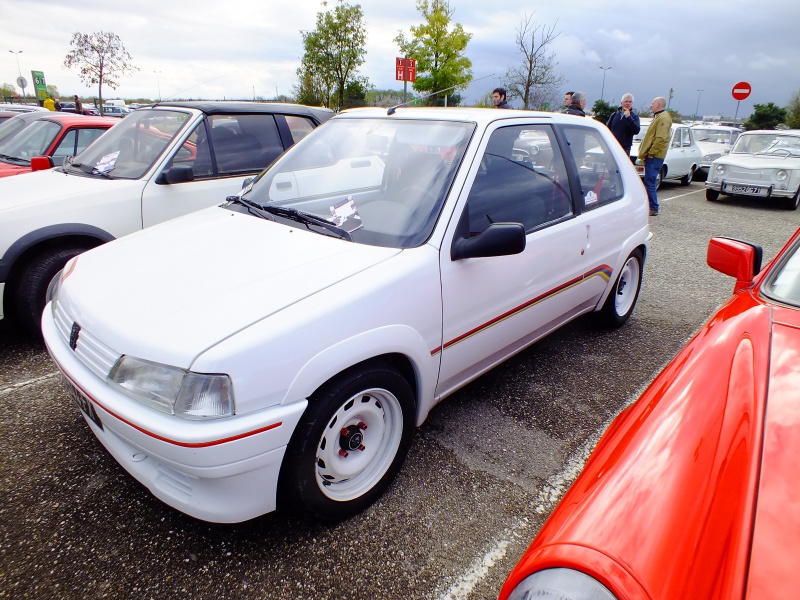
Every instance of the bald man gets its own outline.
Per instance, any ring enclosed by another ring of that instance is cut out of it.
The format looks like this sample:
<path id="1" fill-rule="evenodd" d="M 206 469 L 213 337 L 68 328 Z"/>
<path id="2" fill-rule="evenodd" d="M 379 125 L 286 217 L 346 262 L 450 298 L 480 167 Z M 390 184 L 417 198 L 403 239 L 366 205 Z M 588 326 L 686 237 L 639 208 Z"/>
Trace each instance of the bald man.
<path id="1" fill-rule="evenodd" d="M 643 162 L 645 167 L 643 183 L 648 195 L 649 207 L 649 216 L 657 216 L 659 212 L 659 207 L 656 188 L 658 177 L 668 150 L 672 120 L 670 115 L 665 109 L 667 100 L 663 97 L 656 97 L 650 105 L 650 110 L 653 115 L 653 119 L 640 146 L 638 159 Z"/>

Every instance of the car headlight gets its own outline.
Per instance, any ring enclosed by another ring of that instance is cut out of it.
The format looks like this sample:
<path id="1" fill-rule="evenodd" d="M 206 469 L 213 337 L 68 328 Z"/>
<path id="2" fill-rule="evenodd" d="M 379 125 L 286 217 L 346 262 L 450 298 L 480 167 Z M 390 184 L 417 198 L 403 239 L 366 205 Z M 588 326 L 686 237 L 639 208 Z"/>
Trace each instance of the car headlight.
<path id="1" fill-rule="evenodd" d="M 528 147 L 528 151 L 531 156 L 537 156 L 540 151 L 540 149 L 538 145 L 533 144 Z"/>
<path id="2" fill-rule="evenodd" d="M 788 177 L 788 172 L 782 169 L 777 171 L 775 176 L 776 180 L 780 182 L 785 181 Z"/>
<path id="3" fill-rule="evenodd" d="M 595 579 L 579 571 L 565 568 L 554 568 L 537 572 L 529 576 L 520 582 L 509 595 L 508 600 L 527 600 L 535 598 L 545 600 L 616 600 L 616 598 L 608 589 Z"/>
<path id="4" fill-rule="evenodd" d="M 716 174 L 721 176 L 725 174 L 725 165 L 721 164 L 717 164 L 719 165 L 715 165 L 714 169 Z"/>
<path id="5" fill-rule="evenodd" d="M 202 419 L 228 417 L 234 414 L 234 403 L 232 383 L 228 375 L 197 373 L 174 367 L 123 355 L 110 371 L 107 381 L 124 393 L 144 404 L 166 413 L 189 419 Z"/>
<path id="6" fill-rule="evenodd" d="M 703 156 L 703 161 L 706 162 L 712 162 L 718 158 L 720 158 L 721 154 L 717 153 L 710 153 L 712 154 L 707 154 Z"/>

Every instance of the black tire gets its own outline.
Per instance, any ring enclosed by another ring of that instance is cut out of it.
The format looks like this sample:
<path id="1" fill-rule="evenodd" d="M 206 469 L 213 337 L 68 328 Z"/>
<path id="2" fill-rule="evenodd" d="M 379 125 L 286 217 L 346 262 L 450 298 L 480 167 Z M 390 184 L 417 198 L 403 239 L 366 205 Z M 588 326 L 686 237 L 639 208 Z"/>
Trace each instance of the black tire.
<path id="1" fill-rule="evenodd" d="M 70 259 L 88 249 L 83 246 L 67 246 L 56 249 L 52 249 L 31 258 L 23 267 L 15 281 L 13 295 L 13 311 L 21 326 L 29 333 L 35 336 L 41 336 L 41 318 L 46 302 L 47 290 L 52 280 Z"/>
<path id="2" fill-rule="evenodd" d="M 596 314 L 598 322 L 603 326 L 610 329 L 618 328 L 627 322 L 635 307 L 640 290 L 643 277 L 643 256 L 640 249 L 636 249 L 629 256 L 625 262 L 602 308 Z M 632 290 L 631 286 L 635 286 Z"/>
<path id="3" fill-rule="evenodd" d="M 800 204 L 800 190 L 799 188 L 795 195 L 791 198 L 787 198 L 784 205 L 787 210 L 796 210 Z"/>
<path id="4" fill-rule="evenodd" d="M 715 202 L 719 199 L 720 193 L 719 191 L 713 189 L 707 188 L 706 191 L 706 197 L 707 201 Z"/>
<path id="5" fill-rule="evenodd" d="M 361 512 L 377 500 L 397 475 L 408 451 L 415 429 L 415 410 L 414 393 L 404 377 L 385 361 L 373 361 L 355 367 L 331 380 L 309 399 L 309 404 L 290 440 L 282 463 L 278 489 L 278 505 L 280 509 L 309 515 L 323 521 L 340 521 Z"/>
<path id="6" fill-rule="evenodd" d="M 681 178 L 679 183 L 683 186 L 689 186 L 694 176 L 695 171 L 695 167 L 692 167 L 689 173 Z"/>

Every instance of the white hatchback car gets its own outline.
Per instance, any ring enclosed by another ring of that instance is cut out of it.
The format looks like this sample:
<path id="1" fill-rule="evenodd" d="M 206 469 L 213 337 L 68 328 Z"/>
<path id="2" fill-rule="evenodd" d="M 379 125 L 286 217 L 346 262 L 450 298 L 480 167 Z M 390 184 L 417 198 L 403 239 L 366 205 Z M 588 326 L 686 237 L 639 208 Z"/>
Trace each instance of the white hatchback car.
<path id="1" fill-rule="evenodd" d="M 235 523 L 286 506 L 325 520 L 353 515 L 375 501 L 399 471 L 416 428 L 440 400 L 568 321 L 592 311 L 610 327 L 623 325 L 635 307 L 651 236 L 646 195 L 628 158 L 605 127 L 593 120 L 549 113 L 479 109 L 398 108 L 345 111 L 301 141 L 229 202 L 138 232 L 71 259 L 52 289 L 42 323 L 44 338 L 92 432 L 121 465 L 165 503 L 201 520 Z M 552 149 L 547 160 L 515 160 L 519 138 L 530 139 L 532 130 Z M 584 148 L 594 148 L 590 163 L 585 162 Z"/>
<path id="2" fill-rule="evenodd" d="M 656 187 L 660 187 L 663 180 L 679 180 L 682 185 L 686 186 L 690 185 L 691 181 L 701 162 L 701 152 L 695 140 L 691 127 L 681 124 L 673 123 L 671 127 L 671 137 L 664 163 L 658 177 Z M 651 118 L 640 118 L 641 129 L 639 133 L 634 136 L 631 152 L 631 158 L 636 164 L 637 171 L 642 179 L 644 175 L 644 166 L 637 161 L 640 145 L 652 120 Z"/>
<path id="3" fill-rule="evenodd" d="M 297 105 L 241 102 L 167 102 L 129 114 L 84 151 L 60 167 L 0 180 L 0 318 L 12 313 L 29 331 L 38 332 L 48 284 L 69 258 L 89 248 L 174 217 L 223 202 L 227 195 L 238 192 L 244 180 L 257 174 L 293 143 L 334 114 L 330 110 Z"/>
<path id="4" fill-rule="evenodd" d="M 706 181 L 706 198 L 710 201 L 717 201 L 721 195 L 757 197 L 767 199 L 778 199 L 788 210 L 796 210 L 800 204 L 800 130 L 755 130 L 741 134 L 730 153 L 714 161 Z"/>
<path id="5" fill-rule="evenodd" d="M 695 176 L 702 176 L 702 182 L 706 179 L 712 162 L 730 151 L 733 145 L 743 131 L 736 127 L 717 125 L 704 125 L 693 125 L 691 128 L 702 155 L 701 161 Z"/>

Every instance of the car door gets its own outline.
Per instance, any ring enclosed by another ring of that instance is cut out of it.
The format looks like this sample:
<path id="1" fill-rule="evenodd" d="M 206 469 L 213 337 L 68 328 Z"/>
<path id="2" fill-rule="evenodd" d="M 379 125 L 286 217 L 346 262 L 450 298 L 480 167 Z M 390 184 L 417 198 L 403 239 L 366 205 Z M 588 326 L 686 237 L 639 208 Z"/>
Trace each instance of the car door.
<path id="1" fill-rule="evenodd" d="M 668 172 L 667 174 L 669 178 L 675 178 L 680 177 L 688 173 L 691 166 L 691 155 L 684 143 L 685 134 L 689 128 L 681 127 L 673 127 L 672 134 L 668 151 Z"/>
<path id="2" fill-rule="evenodd" d="M 145 227 L 207 207 L 217 205 L 225 201 L 226 197 L 239 192 L 245 179 L 256 175 L 284 151 L 284 144 L 273 114 L 211 115 L 199 123 L 182 144 L 165 163 L 163 168 L 144 187 L 142 199 L 142 220 Z M 187 167 L 191 169 L 191 180 L 171 184 L 166 177 L 166 171 L 174 167 Z"/>
<path id="3" fill-rule="evenodd" d="M 471 186 L 461 193 L 468 195 L 459 226 L 471 236 L 480 235 L 491 223 L 508 222 L 522 223 L 526 232 L 526 247 L 521 253 L 507 256 L 451 260 L 449 245 L 442 248 L 440 262 L 443 304 L 443 343 L 441 349 L 441 367 L 437 395 L 446 394 L 576 315 L 595 306 L 606 286 L 608 273 L 589 251 L 593 246 L 593 210 L 587 210 L 582 199 L 576 197 L 578 185 L 570 185 L 567 166 L 555 130 L 549 125 L 500 126 L 492 132 L 470 173 Z M 588 138 L 577 140 L 575 134 L 570 149 L 584 143 L 574 160 L 568 151 L 568 159 L 582 164 Z M 598 205 L 595 193 L 604 184 L 596 179 L 590 189 L 587 181 L 587 202 Z M 523 145 L 528 149 L 526 160 L 516 160 Z M 594 281 L 593 272 L 600 276 Z"/>

